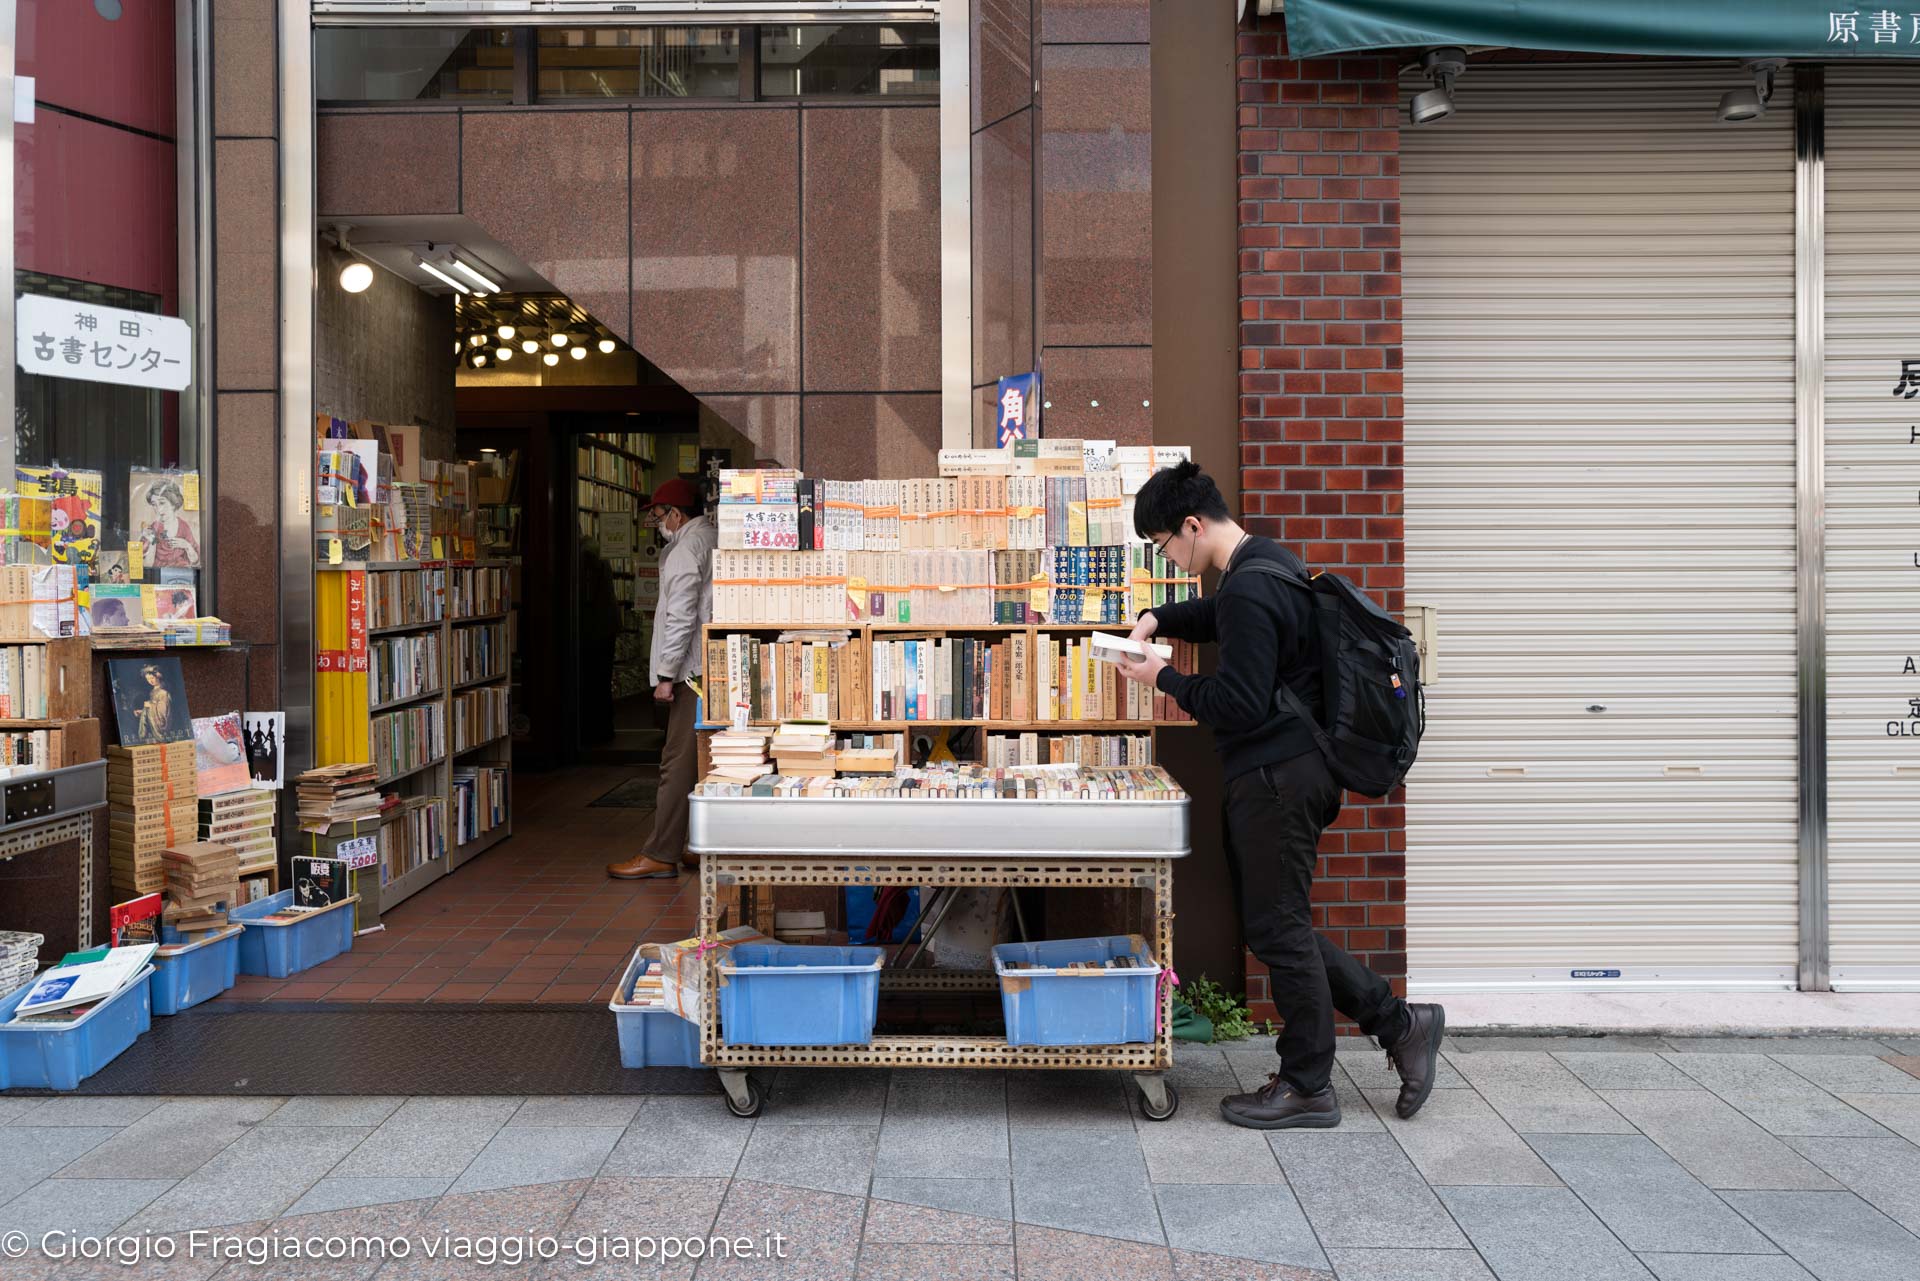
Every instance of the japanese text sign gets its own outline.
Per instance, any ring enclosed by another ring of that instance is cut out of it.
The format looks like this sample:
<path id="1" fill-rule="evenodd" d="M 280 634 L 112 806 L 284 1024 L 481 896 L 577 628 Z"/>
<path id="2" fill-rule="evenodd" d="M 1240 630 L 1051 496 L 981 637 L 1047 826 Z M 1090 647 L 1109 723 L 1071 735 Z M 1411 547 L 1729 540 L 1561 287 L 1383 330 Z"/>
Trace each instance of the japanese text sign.
<path id="1" fill-rule="evenodd" d="M 1037 438 L 1039 434 L 1039 376 L 1036 372 L 1017 375 L 998 379 L 996 406 L 996 444 L 1004 447 L 1016 440 Z"/>
<path id="2" fill-rule="evenodd" d="M 144 313 L 75 300 L 27 294 L 16 299 L 16 350 L 18 367 L 29 372 L 56 377 L 175 391 L 187 389 L 191 376 L 191 329 L 179 318 Z"/>

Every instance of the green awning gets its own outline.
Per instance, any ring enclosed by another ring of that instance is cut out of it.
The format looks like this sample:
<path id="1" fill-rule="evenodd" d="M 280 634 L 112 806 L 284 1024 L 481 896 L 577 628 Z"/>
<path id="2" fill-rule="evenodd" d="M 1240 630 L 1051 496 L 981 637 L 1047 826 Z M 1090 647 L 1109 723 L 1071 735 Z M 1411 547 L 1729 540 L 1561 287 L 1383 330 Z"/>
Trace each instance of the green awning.
<path id="1" fill-rule="evenodd" d="M 1430 46 L 1503 47 L 1633 55 L 1732 58 L 1920 58 L 1920 4 L 1906 2 L 1897 10 L 1877 5 L 1852 7 L 1829 0 L 1286 0 L 1284 11 L 1290 56 L 1309 57 L 1367 50 Z"/>

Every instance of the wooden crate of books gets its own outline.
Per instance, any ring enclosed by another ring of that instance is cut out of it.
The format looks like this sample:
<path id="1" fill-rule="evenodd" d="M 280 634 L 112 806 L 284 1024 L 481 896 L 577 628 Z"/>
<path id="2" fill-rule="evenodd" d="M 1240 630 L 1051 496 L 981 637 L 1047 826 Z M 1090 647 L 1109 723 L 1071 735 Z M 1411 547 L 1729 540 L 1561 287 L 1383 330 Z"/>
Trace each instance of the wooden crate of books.
<path id="1" fill-rule="evenodd" d="M 0 722 L 31 722 L 45 726 L 92 716 L 91 643 L 86 637 L 30 640 L 9 639 L 0 643 Z"/>
<path id="2" fill-rule="evenodd" d="M 99 720 L 88 717 L 42 727 L 0 725 L 0 765 L 56 769 L 101 760 L 101 732 Z"/>

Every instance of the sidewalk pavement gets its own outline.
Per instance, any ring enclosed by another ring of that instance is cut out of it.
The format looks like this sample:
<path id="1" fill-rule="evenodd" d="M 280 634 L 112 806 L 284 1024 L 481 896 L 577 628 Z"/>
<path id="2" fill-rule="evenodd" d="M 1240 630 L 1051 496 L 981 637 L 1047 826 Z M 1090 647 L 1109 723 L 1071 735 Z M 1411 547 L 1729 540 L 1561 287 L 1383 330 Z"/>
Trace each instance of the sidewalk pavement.
<path id="1" fill-rule="evenodd" d="M 1462 1037 L 1447 1041 L 1447 1064 L 1422 1115 L 1407 1123 L 1392 1116 L 1395 1080 L 1382 1054 L 1364 1041 L 1342 1043 L 1336 1080 L 1346 1119 L 1337 1131 L 1266 1134 L 1228 1127 L 1216 1113 L 1221 1095 L 1260 1084 L 1275 1063 L 1266 1043 L 1178 1049 L 1179 1113 L 1163 1124 L 1140 1118 L 1136 1092 L 1120 1074 L 781 1070 L 759 1119 L 734 1119 L 716 1096 L 202 1098 L 0 1097 L 0 1231 L 171 1234 L 180 1255 L 163 1266 L 0 1258 L 4 1281 L 89 1277 L 407 1279 L 643 1277 L 1074 1281 L 1626 1281 L 1913 1281 L 1920 1259 L 1920 1042 L 1848 1039 L 1701 1040 Z M 516 1266 L 425 1259 L 423 1243 L 479 1235 L 758 1235 L 771 1230 L 791 1240 L 787 1259 L 581 1265 L 568 1257 Z M 233 1236 L 321 1232 L 409 1238 L 412 1258 L 256 1265 L 187 1256 L 186 1230 L 217 1227 Z"/>

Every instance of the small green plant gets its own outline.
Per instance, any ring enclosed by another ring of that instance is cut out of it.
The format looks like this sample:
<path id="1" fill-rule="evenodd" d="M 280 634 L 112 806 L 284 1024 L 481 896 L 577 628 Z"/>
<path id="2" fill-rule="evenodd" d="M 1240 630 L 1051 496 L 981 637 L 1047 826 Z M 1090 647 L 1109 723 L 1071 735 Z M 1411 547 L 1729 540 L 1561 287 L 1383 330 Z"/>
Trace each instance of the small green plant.
<path id="1" fill-rule="evenodd" d="M 1199 979 L 1183 983 L 1179 991 L 1195 1010 L 1213 1024 L 1215 1041 L 1242 1040 L 1263 1029 L 1253 1021 L 1243 995 L 1229 992 L 1203 974 Z M 1272 1031 L 1272 1021 L 1264 1021 L 1266 1029 Z"/>

